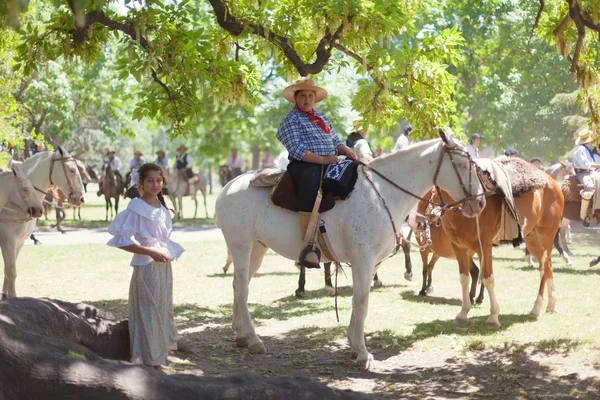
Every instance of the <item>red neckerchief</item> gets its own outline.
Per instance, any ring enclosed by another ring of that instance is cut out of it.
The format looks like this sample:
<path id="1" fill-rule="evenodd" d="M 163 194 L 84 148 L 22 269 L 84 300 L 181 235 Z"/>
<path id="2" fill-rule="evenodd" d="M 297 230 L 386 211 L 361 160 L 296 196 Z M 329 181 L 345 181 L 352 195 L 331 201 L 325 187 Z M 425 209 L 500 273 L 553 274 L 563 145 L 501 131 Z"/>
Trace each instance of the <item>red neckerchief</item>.
<path id="1" fill-rule="evenodd" d="M 308 117 L 309 118 L 311 123 L 314 124 L 319 125 L 319 127 L 323 130 L 325 134 L 330 134 L 330 130 L 323 119 L 316 115 L 316 114 L 313 108 L 312 113 L 313 114 L 303 111 L 296 103 L 295 108 L 298 111 L 302 114 Z"/>

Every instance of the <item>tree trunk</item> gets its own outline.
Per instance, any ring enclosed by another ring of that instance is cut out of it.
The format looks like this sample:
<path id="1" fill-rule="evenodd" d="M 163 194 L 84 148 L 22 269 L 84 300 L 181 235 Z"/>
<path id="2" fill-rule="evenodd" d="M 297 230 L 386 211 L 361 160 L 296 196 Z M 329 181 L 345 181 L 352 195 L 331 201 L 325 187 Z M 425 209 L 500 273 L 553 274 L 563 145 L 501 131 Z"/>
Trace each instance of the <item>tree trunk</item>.
<path id="1" fill-rule="evenodd" d="M 76 304 L 47 299 L 15 298 L 0 303 L 0 399 L 88 399 L 92 400 L 135 399 L 250 399 L 366 399 L 367 395 L 332 389 L 322 384 L 301 378 L 273 378 L 245 375 L 223 378 L 186 375 L 166 375 L 143 366 L 121 361 L 129 358 L 128 321 L 116 321 L 111 314 L 86 304 Z"/>

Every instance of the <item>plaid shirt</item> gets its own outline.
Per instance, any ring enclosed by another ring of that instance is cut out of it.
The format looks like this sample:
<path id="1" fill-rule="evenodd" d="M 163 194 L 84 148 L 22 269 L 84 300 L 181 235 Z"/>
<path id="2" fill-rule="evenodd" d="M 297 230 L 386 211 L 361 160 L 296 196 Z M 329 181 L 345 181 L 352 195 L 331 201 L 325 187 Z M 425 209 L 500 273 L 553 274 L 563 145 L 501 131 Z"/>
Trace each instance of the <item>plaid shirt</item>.
<path id="1" fill-rule="evenodd" d="M 299 160 L 303 158 L 308 150 L 317 155 L 321 156 L 334 155 L 337 147 L 343 144 L 334 129 L 331 123 L 325 115 L 315 110 L 315 114 L 324 120 L 326 124 L 330 129 L 330 134 L 326 134 L 318 125 L 311 123 L 308 117 L 302 114 L 294 108 L 286 116 L 278 128 L 277 137 L 289 152 L 290 157 Z"/>

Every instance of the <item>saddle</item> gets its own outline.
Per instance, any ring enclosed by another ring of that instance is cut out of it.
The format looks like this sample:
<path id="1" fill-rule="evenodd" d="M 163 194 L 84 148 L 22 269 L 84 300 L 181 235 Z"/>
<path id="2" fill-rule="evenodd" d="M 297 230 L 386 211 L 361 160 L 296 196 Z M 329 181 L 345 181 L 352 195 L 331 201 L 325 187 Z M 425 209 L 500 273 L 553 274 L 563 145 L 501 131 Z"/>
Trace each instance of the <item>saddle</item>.
<path id="1" fill-rule="evenodd" d="M 495 161 L 496 161 L 503 165 L 510 178 L 513 197 L 517 197 L 531 191 L 545 187 L 547 183 L 547 174 L 543 171 L 537 168 L 530 163 L 519 158 L 498 157 Z"/>
<path id="2" fill-rule="evenodd" d="M 271 188 L 270 199 L 276 206 L 298 213 L 297 187 L 290 173 L 286 171 L 275 168 L 268 168 L 266 169 L 257 171 L 250 181 L 251 185 L 260 188 Z M 333 192 L 325 192 L 318 211 L 321 213 L 331 210 L 335 205 L 336 197 Z"/>
<path id="3" fill-rule="evenodd" d="M 335 205 L 337 200 L 344 200 L 350 195 L 354 188 L 358 175 L 358 164 L 348 160 L 343 160 L 334 164 L 329 164 L 325 170 L 322 183 L 323 195 L 319 209 L 319 214 L 331 210 Z M 270 200 L 277 206 L 298 213 L 297 187 L 290 172 L 275 168 L 270 168 L 257 171 L 250 181 L 253 186 L 264 188 L 273 188 L 270 195 Z"/>
<path id="4" fill-rule="evenodd" d="M 576 175 L 570 175 L 566 176 L 561 185 L 561 190 L 564 196 L 565 202 L 581 202 L 582 199 L 580 193 L 581 189 L 577 180 Z"/>

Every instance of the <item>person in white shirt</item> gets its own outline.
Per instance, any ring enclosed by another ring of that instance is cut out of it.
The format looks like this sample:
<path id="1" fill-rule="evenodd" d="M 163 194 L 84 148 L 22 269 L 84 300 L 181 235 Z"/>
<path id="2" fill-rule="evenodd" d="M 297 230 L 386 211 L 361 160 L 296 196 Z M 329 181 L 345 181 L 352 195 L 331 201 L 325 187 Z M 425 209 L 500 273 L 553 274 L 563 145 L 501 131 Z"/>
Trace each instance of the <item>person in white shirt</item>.
<path id="1" fill-rule="evenodd" d="M 155 161 L 154 160 L 154 164 L 161 166 L 164 172 L 165 171 L 169 168 L 169 163 L 168 159 L 164 150 L 161 149 L 156 152 L 157 157 Z"/>
<path id="2" fill-rule="evenodd" d="M 194 184 L 194 176 L 192 171 L 193 161 L 188 153 L 187 154 L 188 147 L 182 144 L 177 148 L 179 154 L 176 159 L 175 164 L 175 168 L 179 171 L 177 172 L 185 174 L 189 184 Z"/>
<path id="3" fill-rule="evenodd" d="M 99 187 L 98 196 L 101 196 L 103 193 L 102 186 L 103 188 L 103 179 L 109 166 L 111 170 L 115 172 L 119 179 L 122 181 L 122 176 L 120 172 L 121 166 L 121 162 L 120 158 L 115 156 L 115 152 L 113 148 L 108 148 L 106 155 L 97 165 L 99 171 L 101 171 L 99 178 Z"/>
<path id="4" fill-rule="evenodd" d="M 370 162 L 374 158 L 373 153 L 371 149 L 369 144 L 366 139 L 367 133 L 363 128 L 362 123 L 362 118 L 353 121 L 353 128 L 351 129 L 352 133 L 348 137 L 346 141 L 346 146 L 353 150 L 359 160 L 366 162 Z"/>
<path id="5" fill-rule="evenodd" d="M 413 129 L 411 125 L 407 125 L 404 129 L 404 133 L 399 136 L 395 143 L 393 150 L 393 152 L 397 151 L 410 145 L 412 141 L 410 139 L 408 135 L 409 135 L 412 130 Z"/>
<path id="6" fill-rule="evenodd" d="M 232 147 L 231 151 L 231 155 L 227 158 L 226 162 L 226 166 L 233 169 L 237 168 L 242 169 L 244 165 L 244 162 L 242 158 L 237 156 L 237 149 Z"/>
<path id="7" fill-rule="evenodd" d="M 275 162 L 277 168 L 281 169 L 282 170 L 286 170 L 289 163 L 289 153 L 286 148 L 284 151 L 282 151 L 278 157 Z"/>
<path id="8" fill-rule="evenodd" d="M 467 147 L 467 150 L 471 157 L 472 158 L 479 158 L 479 152 L 478 148 L 480 144 L 482 137 L 482 136 L 477 133 L 474 133 L 471 137 L 470 143 Z"/>
<path id="9" fill-rule="evenodd" d="M 136 170 L 140 168 L 144 163 L 144 161 L 141 157 L 143 154 L 138 150 L 137 150 L 133 152 L 134 157 L 129 162 L 129 166 L 131 170 Z"/>
<path id="10" fill-rule="evenodd" d="M 594 171 L 600 168 L 600 164 L 596 163 L 594 157 L 592 150 L 592 132 L 588 129 L 579 132 L 576 142 L 577 147 L 573 157 L 573 163 L 577 177 L 577 181 L 584 186 L 580 193 L 582 198 L 580 216 L 585 225 L 589 225 L 590 219 L 588 213 L 589 204 L 595 192 L 595 181 L 600 179 L 600 174 Z M 592 211 L 596 211 L 597 207 L 594 206 Z M 595 203 L 599 203 L 597 200 Z"/>

